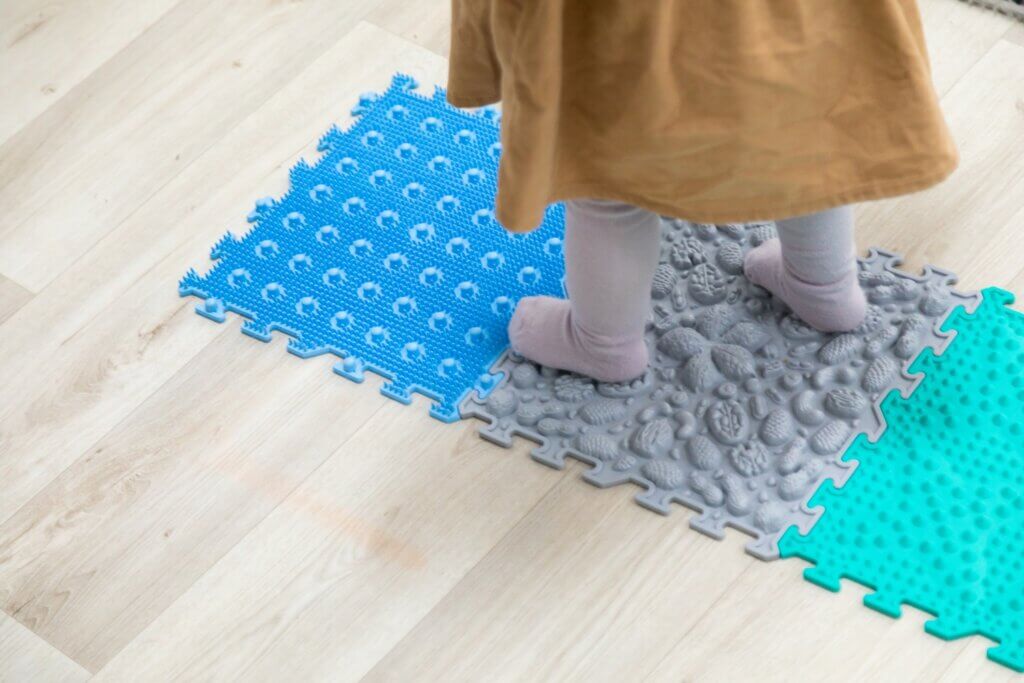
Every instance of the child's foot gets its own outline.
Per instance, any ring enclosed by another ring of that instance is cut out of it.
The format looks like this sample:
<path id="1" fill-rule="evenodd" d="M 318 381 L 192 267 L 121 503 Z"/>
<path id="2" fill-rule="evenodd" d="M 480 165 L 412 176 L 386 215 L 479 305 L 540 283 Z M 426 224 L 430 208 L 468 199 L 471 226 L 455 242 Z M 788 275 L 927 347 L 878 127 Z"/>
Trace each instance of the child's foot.
<path id="1" fill-rule="evenodd" d="M 865 296 L 858 283 L 856 266 L 838 280 L 830 283 L 816 284 L 801 280 L 788 271 L 783 260 L 780 242 L 776 237 L 764 243 L 748 253 L 744 262 L 744 271 L 748 279 L 781 299 L 803 320 L 818 330 L 828 332 L 848 331 L 857 327 L 865 317 L 867 305 Z"/>
<path id="2" fill-rule="evenodd" d="M 518 304 L 509 326 L 509 335 L 512 348 L 528 359 L 546 366 L 575 372 L 605 382 L 620 382 L 633 379 L 644 373 L 648 363 L 648 351 L 642 333 L 638 337 L 616 338 L 591 334 L 581 329 L 572 321 L 570 302 L 564 299 L 538 296 L 522 298 Z"/>

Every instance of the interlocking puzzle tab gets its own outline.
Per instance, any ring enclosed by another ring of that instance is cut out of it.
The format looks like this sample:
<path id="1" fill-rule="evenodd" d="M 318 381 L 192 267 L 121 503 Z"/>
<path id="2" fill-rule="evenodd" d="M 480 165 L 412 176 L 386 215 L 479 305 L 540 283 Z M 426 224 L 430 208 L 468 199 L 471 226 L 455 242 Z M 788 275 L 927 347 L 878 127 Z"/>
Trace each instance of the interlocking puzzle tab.
<path id="1" fill-rule="evenodd" d="M 1013 295 L 994 287 L 983 291 L 983 302 L 973 315 L 958 309 L 943 326 L 957 335 L 941 356 L 927 351 L 910 367 L 925 376 L 908 400 L 892 394 L 881 405 L 888 427 L 875 443 L 860 437 L 844 457 L 859 464 L 843 488 L 822 487 L 809 504 L 824 507 L 824 514 L 806 536 L 791 528 L 780 541 L 781 556 L 798 556 L 816 565 L 805 570 L 805 578 L 830 590 L 839 590 L 839 578 L 850 578 L 875 590 L 864 599 L 865 604 L 893 617 L 899 616 L 901 603 L 911 605 L 937 616 L 924 626 L 928 632 L 948 640 L 978 633 L 1000 643 L 987 653 L 992 660 L 1024 672 L 1024 315 L 1007 307 Z"/>
<path id="2" fill-rule="evenodd" d="M 358 382 L 367 369 L 388 378 L 382 393 L 408 404 L 414 391 L 435 399 L 431 414 L 447 422 L 458 419 L 458 402 L 474 387 L 485 393 L 500 379 L 488 370 L 507 345 L 506 324 L 519 297 L 538 294 L 561 295 L 563 210 L 559 204 L 549 208 L 541 228 L 524 236 L 508 233 L 496 222 L 493 211 L 500 146 L 497 116 L 493 109 L 470 114 L 447 105 L 441 88 L 430 99 L 414 93 L 412 79 L 399 75 L 383 95 L 364 95 L 353 113 L 359 117 L 348 131 L 332 129 L 320 140 L 321 159 L 311 166 L 302 161 L 291 171 L 291 190 L 279 200 L 261 199 L 248 219 L 256 225 L 242 239 L 226 234 L 211 251 L 217 262 L 205 276 L 191 270 L 180 282 L 179 293 L 204 298 L 196 312 L 220 322 L 229 310 L 247 318 L 242 331 L 266 342 L 275 329 L 290 336 L 289 351 L 304 357 L 333 352 L 342 358 L 335 371 Z"/>

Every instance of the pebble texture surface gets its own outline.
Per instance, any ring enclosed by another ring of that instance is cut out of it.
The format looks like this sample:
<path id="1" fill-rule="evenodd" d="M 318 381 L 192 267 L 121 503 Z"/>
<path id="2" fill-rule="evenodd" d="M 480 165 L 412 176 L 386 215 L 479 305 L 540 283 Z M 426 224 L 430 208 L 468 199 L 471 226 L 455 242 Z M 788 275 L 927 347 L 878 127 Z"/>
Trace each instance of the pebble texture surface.
<path id="1" fill-rule="evenodd" d="M 821 513 L 804 504 L 824 479 L 845 483 L 852 466 L 840 457 L 858 433 L 877 437 L 885 426 L 877 404 L 892 388 L 908 394 L 917 380 L 903 370 L 925 347 L 941 349 L 948 338 L 936 328 L 956 304 L 976 305 L 977 297 L 953 291 L 954 276 L 930 267 L 919 277 L 897 271 L 898 256 L 877 250 L 860 262 L 860 281 L 871 303 L 866 321 L 850 334 L 823 334 L 807 326 L 780 302 L 742 276 L 743 254 L 774 235 L 772 224 L 714 226 L 667 220 L 663 222 L 662 258 L 653 285 L 654 308 L 646 336 L 653 360 L 647 374 L 629 383 L 609 384 L 535 365 L 510 352 L 492 369 L 507 379 L 485 398 L 471 395 L 462 405 L 462 414 L 487 420 L 482 437 L 508 447 L 516 434 L 538 442 L 533 458 L 560 469 L 568 455 L 592 465 L 584 479 L 601 487 L 632 482 L 646 489 L 636 497 L 641 505 L 666 514 L 674 501 L 701 512 L 690 526 L 719 539 L 728 525 L 755 536 L 746 549 L 763 560 L 778 557 L 778 536 L 792 524 L 806 533 Z"/>

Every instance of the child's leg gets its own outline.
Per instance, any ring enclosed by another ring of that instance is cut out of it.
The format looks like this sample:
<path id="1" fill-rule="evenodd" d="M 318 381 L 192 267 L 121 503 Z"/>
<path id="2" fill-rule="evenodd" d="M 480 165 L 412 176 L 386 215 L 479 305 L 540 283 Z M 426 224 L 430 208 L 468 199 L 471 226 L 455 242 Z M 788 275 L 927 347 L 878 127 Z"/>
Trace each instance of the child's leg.
<path id="1" fill-rule="evenodd" d="M 527 297 L 519 302 L 509 328 L 511 346 L 527 358 L 547 366 L 574 371 L 604 381 L 624 381 L 639 376 L 647 368 L 648 356 L 644 336 L 646 320 L 650 313 L 650 293 L 653 275 L 659 261 L 660 239 L 660 218 L 654 213 L 621 203 L 597 200 L 574 200 L 566 202 L 566 226 L 564 248 L 568 300 L 545 297 Z"/>
<path id="2" fill-rule="evenodd" d="M 859 285 L 852 207 L 845 206 L 818 213 L 786 219 L 776 223 L 779 237 L 762 244 L 747 255 L 744 270 L 750 280 L 767 289 L 787 303 L 796 314 L 810 325 L 822 331 L 845 331 L 853 329 L 862 322 L 866 311 L 866 299 Z"/>

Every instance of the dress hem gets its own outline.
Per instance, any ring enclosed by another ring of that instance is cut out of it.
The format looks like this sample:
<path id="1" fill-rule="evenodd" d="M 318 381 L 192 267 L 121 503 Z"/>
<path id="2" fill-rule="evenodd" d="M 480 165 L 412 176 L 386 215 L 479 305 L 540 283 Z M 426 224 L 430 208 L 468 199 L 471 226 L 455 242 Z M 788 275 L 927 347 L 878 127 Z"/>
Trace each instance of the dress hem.
<path id="1" fill-rule="evenodd" d="M 682 205 L 671 205 L 653 201 L 641 196 L 611 188 L 599 182 L 580 181 L 560 184 L 550 193 L 548 204 L 577 198 L 587 198 L 620 201 L 661 214 L 694 222 L 718 224 L 776 220 L 814 213 L 838 206 L 887 198 L 917 192 L 933 186 L 948 178 L 958 166 L 958 159 L 954 156 L 935 173 L 899 180 L 873 181 L 804 201 L 779 203 L 752 202 L 748 204 L 733 201 L 728 208 L 693 209 Z M 542 212 L 535 222 L 512 220 L 499 201 L 496 207 L 496 216 L 501 224 L 513 232 L 527 232 L 537 227 L 544 217 Z"/>

